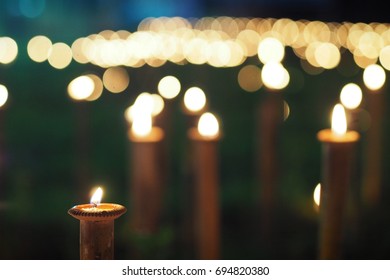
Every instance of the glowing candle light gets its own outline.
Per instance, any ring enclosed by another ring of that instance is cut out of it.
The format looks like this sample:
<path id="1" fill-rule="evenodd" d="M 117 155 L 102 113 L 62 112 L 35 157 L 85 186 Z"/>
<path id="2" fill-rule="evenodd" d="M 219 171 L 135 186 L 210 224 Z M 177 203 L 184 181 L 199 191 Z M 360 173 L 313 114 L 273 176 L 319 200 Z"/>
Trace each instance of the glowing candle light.
<path id="1" fill-rule="evenodd" d="M 344 108 L 341 104 L 336 104 L 333 111 L 332 118 L 331 126 L 332 132 L 338 136 L 342 136 L 346 133 L 347 129 L 347 127 L 346 116 Z"/>
<path id="2" fill-rule="evenodd" d="M 221 136 L 218 120 L 213 114 L 206 112 L 200 117 L 197 128 L 191 128 L 188 133 L 193 145 L 193 156 L 194 182 L 195 226 L 195 233 L 197 253 L 199 259 L 218 259 L 220 256 L 220 226 L 219 193 L 219 168 L 217 152 L 217 145 Z"/>
<path id="3" fill-rule="evenodd" d="M 331 129 L 327 129 L 321 130 L 318 134 L 318 139 L 322 142 L 332 142 L 336 143 L 338 142 L 343 143 L 356 142 L 359 138 L 359 134 L 355 131 L 347 131 L 347 125 L 346 116 L 344 107 L 340 104 L 336 104 L 333 109 L 332 118 Z"/>
<path id="4" fill-rule="evenodd" d="M 91 198 L 90 202 L 96 207 L 97 206 L 100 204 L 103 193 L 103 191 L 101 187 L 98 187 L 97 190 L 96 190 Z"/>
<path id="5" fill-rule="evenodd" d="M 318 140 L 322 143 L 323 162 L 322 163 L 322 184 L 320 196 L 320 215 L 319 238 L 319 259 L 340 259 L 342 252 L 342 226 L 351 174 L 354 147 L 360 136 L 356 131 L 347 131 L 345 112 L 341 104 L 337 104 L 333 109 L 332 120 L 332 129 L 325 129 L 320 131 L 317 135 Z"/>
<path id="6" fill-rule="evenodd" d="M 320 199 L 321 185 L 322 184 L 318 183 L 315 188 L 313 192 L 313 198 L 315 210 L 318 211 L 319 209 L 320 203 Z"/>
<path id="7" fill-rule="evenodd" d="M 114 220 L 118 218 L 126 212 L 126 208 L 122 205 L 111 203 L 101 203 L 101 200 L 103 192 L 100 186 L 95 192 L 91 199 L 91 203 L 85 204 L 77 205 L 68 210 L 69 214 L 80 221 L 80 259 L 85 260 L 89 260 L 104 259 L 108 260 L 114 258 Z"/>
<path id="8" fill-rule="evenodd" d="M 219 124 L 217 118 L 211 113 L 207 112 L 203 114 L 202 114 L 199 120 L 198 124 L 198 128 L 199 134 L 206 138 L 210 138 L 212 139 L 216 137 L 218 137 L 219 131 Z"/>
<path id="9" fill-rule="evenodd" d="M 133 118 L 133 122 L 132 124 L 131 131 L 133 135 L 139 138 L 144 138 L 151 134 L 152 128 L 152 116 L 149 114 L 136 114 Z"/>

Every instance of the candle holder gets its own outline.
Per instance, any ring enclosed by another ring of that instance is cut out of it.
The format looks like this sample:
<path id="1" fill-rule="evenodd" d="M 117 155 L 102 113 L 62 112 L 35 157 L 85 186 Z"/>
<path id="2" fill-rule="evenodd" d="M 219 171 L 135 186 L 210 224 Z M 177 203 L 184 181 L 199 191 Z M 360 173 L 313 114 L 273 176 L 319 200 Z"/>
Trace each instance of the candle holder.
<path id="1" fill-rule="evenodd" d="M 67 211 L 69 214 L 80 221 L 80 260 L 95 260 L 102 259 L 109 260 L 114 258 L 114 220 L 118 218 L 127 211 L 125 207 L 118 204 L 108 203 L 94 204 L 87 204 L 77 205 Z"/>

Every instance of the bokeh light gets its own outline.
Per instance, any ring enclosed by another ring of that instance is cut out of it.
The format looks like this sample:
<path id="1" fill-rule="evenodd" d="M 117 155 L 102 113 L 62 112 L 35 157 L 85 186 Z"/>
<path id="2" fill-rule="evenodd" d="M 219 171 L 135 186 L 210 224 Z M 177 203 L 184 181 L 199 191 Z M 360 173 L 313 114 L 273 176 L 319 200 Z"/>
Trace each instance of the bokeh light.
<path id="1" fill-rule="evenodd" d="M 340 93 L 340 100 L 343 105 L 348 109 L 356 109 L 360 104 L 362 100 L 362 91 L 360 87 L 357 84 L 353 83 L 349 83 L 345 85 L 344 85 Z"/>
<path id="2" fill-rule="evenodd" d="M 264 64 L 271 62 L 281 62 L 284 57 L 285 53 L 284 45 L 279 40 L 275 38 L 270 37 L 264 39 L 259 43 L 258 50 L 258 56 L 261 62 Z"/>
<path id="3" fill-rule="evenodd" d="M 86 99 L 93 94 L 94 90 L 94 85 L 95 87 L 94 81 L 91 77 L 87 76 L 79 76 L 70 82 L 68 86 L 68 93 L 71 98 L 75 100 L 82 100 Z"/>
<path id="4" fill-rule="evenodd" d="M 90 96 L 86 97 L 85 99 L 88 101 L 94 101 L 98 99 L 102 94 L 103 90 L 103 83 L 101 79 L 97 75 L 93 74 L 87 74 L 86 76 L 90 78 L 91 78 L 94 83 L 94 87 L 93 91 Z"/>
<path id="5" fill-rule="evenodd" d="M 48 58 L 49 64 L 53 67 L 57 69 L 63 69 L 65 68 L 71 63 L 72 59 L 72 50 L 67 44 L 60 42 L 52 45 L 52 48 L 50 54 Z"/>
<path id="6" fill-rule="evenodd" d="M 0 37 L 0 63 L 4 64 L 8 64 L 14 61 L 16 58 L 18 54 L 18 48 L 17 44 L 15 40 L 9 37 Z"/>
<path id="7" fill-rule="evenodd" d="M 376 64 L 372 64 L 365 68 L 365 69 L 363 73 L 363 80 L 366 87 L 372 90 L 377 90 L 381 88 L 384 84 L 386 80 L 386 75 L 385 71 L 380 65 Z"/>
<path id="8" fill-rule="evenodd" d="M 42 15 L 46 7 L 46 0 L 19 0 L 19 5 L 20 13 L 24 16 L 30 18 L 36 18 Z"/>
<path id="9" fill-rule="evenodd" d="M 103 75 L 103 84 L 106 89 L 112 93 L 120 93 L 124 91 L 128 86 L 130 82 L 130 78 L 128 74 L 128 73 L 124 67 L 116 66 L 118 67 L 111 67 L 105 70 L 104 74 Z"/>
<path id="10" fill-rule="evenodd" d="M 151 94 L 151 96 L 153 99 L 153 103 L 152 116 L 156 116 L 160 114 L 163 110 L 165 106 L 165 104 L 164 99 L 160 96 L 162 95 L 156 94 Z"/>
<path id="11" fill-rule="evenodd" d="M 159 81 L 158 86 L 158 91 L 163 98 L 168 99 L 172 99 L 174 98 L 180 93 L 181 87 L 180 81 L 175 77 L 173 76 L 165 76 Z"/>
<path id="12" fill-rule="evenodd" d="M 42 62 L 46 61 L 49 57 L 51 52 L 52 47 L 52 43 L 50 39 L 48 37 L 41 35 L 37 35 L 29 40 L 27 47 L 27 51 L 30 58 L 34 61 L 39 63 Z"/>
<path id="13" fill-rule="evenodd" d="M 254 92 L 258 90 L 262 87 L 263 84 L 261 78 L 261 69 L 258 67 L 254 65 L 247 65 L 243 67 L 239 70 L 238 77 L 238 82 L 241 88 L 246 91 L 249 92 Z"/>
<path id="14" fill-rule="evenodd" d="M 1 84 L 0 85 L 0 107 L 1 107 L 5 104 L 8 99 L 8 91 L 6 87 L 7 86 L 5 86 Z"/>
<path id="15" fill-rule="evenodd" d="M 271 62 L 266 64 L 265 64 L 263 68 L 262 67 L 261 75 L 262 81 L 265 86 L 271 89 L 275 89 L 279 90 L 284 88 L 288 85 L 290 77 L 288 71 L 284 68 L 282 64 L 275 62 Z"/>
<path id="16" fill-rule="evenodd" d="M 184 104 L 187 109 L 191 112 L 198 112 L 202 110 L 205 107 L 206 103 L 206 96 L 204 92 L 201 88 L 197 87 L 192 87 L 188 89 L 187 90 L 184 95 Z"/>
<path id="17" fill-rule="evenodd" d="M 390 45 L 388 45 L 380 50 L 379 60 L 381 64 L 385 69 L 389 71 L 390 69 Z"/>

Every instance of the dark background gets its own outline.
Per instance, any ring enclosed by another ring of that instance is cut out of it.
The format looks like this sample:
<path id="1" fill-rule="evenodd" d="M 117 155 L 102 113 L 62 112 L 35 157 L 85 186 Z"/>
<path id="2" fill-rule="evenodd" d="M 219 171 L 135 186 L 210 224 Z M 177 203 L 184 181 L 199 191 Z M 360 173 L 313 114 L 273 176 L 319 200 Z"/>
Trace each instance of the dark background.
<path id="1" fill-rule="evenodd" d="M 127 68 L 130 78 L 130 85 L 124 93 L 113 95 L 105 90 L 97 101 L 88 103 L 75 103 L 67 96 L 66 87 L 70 81 L 83 73 L 91 72 L 101 76 L 105 69 L 89 64 L 81 65 L 73 61 L 65 70 L 56 70 L 47 63 L 35 63 L 28 58 L 26 48 L 28 40 L 34 35 L 43 34 L 55 41 L 72 42 L 77 38 L 107 29 L 136 31 L 138 23 L 145 17 L 171 16 L 198 17 L 210 16 L 270 17 L 344 22 L 387 22 L 386 9 L 380 6 L 382 1 L 265 1 L 205 1 L 106 1 L 98 0 L 88 1 L 0 0 L 0 36 L 10 36 L 18 42 L 19 52 L 17 59 L 9 65 L 0 65 L 0 82 L 9 89 L 9 100 L 0 112 L 1 161 L 0 180 L 0 259 L 78 259 L 79 222 L 66 213 L 72 205 L 89 202 L 89 189 L 96 184 L 103 184 L 106 190 L 104 200 L 127 205 L 129 195 L 130 153 L 124 111 L 141 91 L 157 92 L 157 82 L 166 75 L 175 75 L 182 83 L 182 94 L 172 102 L 168 148 L 168 180 L 164 200 L 164 210 L 161 230 L 153 236 L 136 240 L 129 234 L 127 213 L 116 221 L 116 259 L 133 259 L 133 245 L 143 252 L 142 258 L 169 259 L 194 259 L 193 246 L 182 243 L 184 218 L 182 198 L 185 179 L 186 135 L 187 123 L 180 106 L 183 90 L 192 86 L 200 86 L 206 93 L 212 111 L 220 115 L 224 137 L 219 144 L 221 192 L 222 232 L 222 259 L 316 259 L 318 215 L 313 207 L 312 193 L 321 176 L 321 146 L 316 139 L 316 132 L 330 125 L 328 117 L 343 85 L 349 81 L 362 85 L 362 70 L 353 64 L 351 55 L 345 52 L 340 65 L 350 65 L 347 71 L 336 68 L 317 75 L 308 75 L 300 66 L 299 60 L 288 48 L 284 64 L 291 74 L 290 85 L 281 93 L 290 106 L 291 115 L 281 126 L 278 145 L 280 170 L 272 247 L 262 244 L 260 230 L 262 222 L 258 213 L 259 189 L 257 152 L 260 135 L 255 134 L 258 121 L 257 111 L 267 91 L 263 88 L 254 94 L 242 91 L 237 82 L 237 75 L 242 66 L 248 64 L 261 65 L 256 57 L 249 58 L 243 65 L 231 68 L 215 68 L 207 66 L 165 64 L 161 67 Z M 344 246 L 344 257 L 348 259 L 388 259 L 390 226 L 388 215 L 388 167 L 389 150 L 383 145 L 383 193 L 381 202 L 373 209 L 366 209 L 359 204 L 358 214 L 348 221 Z M 356 182 L 352 189 L 359 194 L 364 165 L 365 132 L 362 132 L 362 140 L 357 147 Z M 80 161 L 85 171 L 86 185 L 79 186 Z M 79 151 L 80 137 L 87 137 L 87 146 L 83 148 L 84 159 Z M 387 143 L 389 123 L 384 121 L 384 143 Z M 384 119 L 389 117 L 386 111 Z"/>

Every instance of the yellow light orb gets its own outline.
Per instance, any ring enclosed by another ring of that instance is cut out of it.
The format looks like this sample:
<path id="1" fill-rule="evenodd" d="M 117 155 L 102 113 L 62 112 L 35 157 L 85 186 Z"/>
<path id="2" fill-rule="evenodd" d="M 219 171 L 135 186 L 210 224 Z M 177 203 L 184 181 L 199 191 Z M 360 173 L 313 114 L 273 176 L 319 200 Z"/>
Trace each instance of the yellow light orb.
<path id="1" fill-rule="evenodd" d="M 343 105 L 348 109 L 356 109 L 360 104 L 362 100 L 362 91 L 360 87 L 356 84 L 352 83 L 347 83 L 342 89 L 340 95 L 340 100 Z"/>
<path id="2" fill-rule="evenodd" d="M 0 107 L 2 107 L 6 102 L 8 98 L 8 91 L 6 87 L 4 85 L 0 84 Z"/>
<path id="3" fill-rule="evenodd" d="M 50 54 L 48 58 L 49 64 L 53 67 L 57 69 L 63 69 L 67 67 L 71 62 L 73 57 L 71 48 L 67 45 L 67 44 L 59 42 L 61 43 L 56 43 L 52 45 L 52 48 Z"/>
<path id="4" fill-rule="evenodd" d="M 264 39 L 259 43 L 258 48 L 258 56 L 261 62 L 264 64 L 271 62 L 281 62 L 284 57 L 285 53 L 284 45 L 278 39 L 270 37 Z"/>
<path id="5" fill-rule="evenodd" d="M 189 111 L 194 112 L 198 112 L 202 110 L 205 107 L 206 103 L 206 96 L 203 90 L 198 87 L 191 87 L 185 92 L 184 97 L 184 102 L 185 106 Z"/>
<path id="6" fill-rule="evenodd" d="M 16 59 L 18 52 L 18 48 L 17 44 L 14 39 L 13 39 L 9 37 L 0 37 L 0 63 L 7 64 L 8 64 L 12 62 Z"/>
<path id="7" fill-rule="evenodd" d="M 87 76 L 79 76 L 70 82 L 68 86 L 68 93 L 71 98 L 75 100 L 82 100 L 86 99 L 90 96 L 91 96 L 94 90 L 95 85 L 93 79 Z"/>
<path id="8" fill-rule="evenodd" d="M 30 39 L 27 46 L 27 51 L 30 58 L 34 61 L 39 63 L 47 60 L 51 52 L 52 47 L 52 43 L 51 40 L 47 37 L 42 35 L 38 35 Z"/>
<path id="9" fill-rule="evenodd" d="M 181 87 L 180 81 L 175 77 L 173 76 L 167 76 L 163 78 L 162 78 L 158 84 L 158 91 L 162 97 L 166 98 L 167 99 L 172 99 L 174 98 L 180 93 Z"/>
<path id="10" fill-rule="evenodd" d="M 386 80 L 386 74 L 384 70 L 380 65 L 376 64 L 372 64 L 370 65 L 364 69 L 363 76 L 363 80 L 368 89 L 374 90 L 377 90 L 381 88 L 384 84 Z"/>
<path id="11" fill-rule="evenodd" d="M 288 85 L 290 78 L 288 71 L 284 68 L 282 64 L 274 62 L 270 62 L 270 63 L 265 64 L 261 72 L 261 77 L 264 85 L 271 89 L 282 89 L 286 87 Z"/>
<path id="12" fill-rule="evenodd" d="M 199 119 L 198 124 L 198 128 L 199 134 L 200 134 L 205 137 L 214 137 L 218 135 L 219 131 L 219 124 L 217 118 L 212 113 L 208 112 L 204 113 L 203 113 Z"/>

